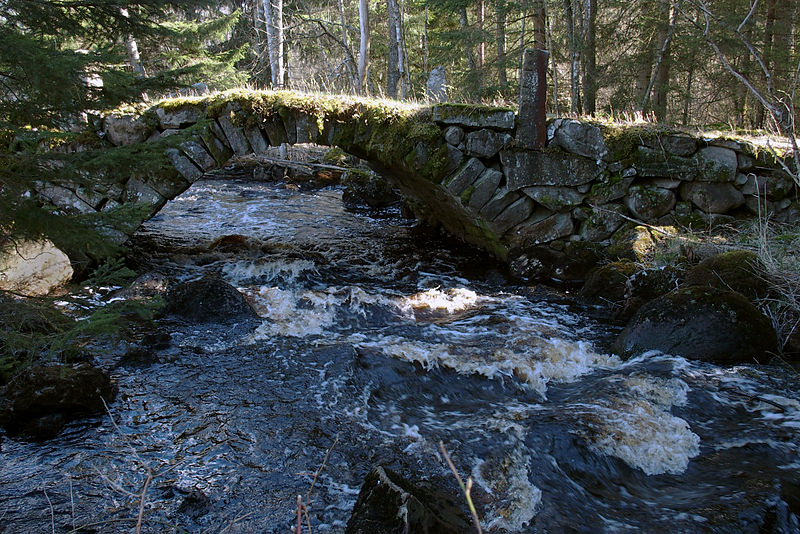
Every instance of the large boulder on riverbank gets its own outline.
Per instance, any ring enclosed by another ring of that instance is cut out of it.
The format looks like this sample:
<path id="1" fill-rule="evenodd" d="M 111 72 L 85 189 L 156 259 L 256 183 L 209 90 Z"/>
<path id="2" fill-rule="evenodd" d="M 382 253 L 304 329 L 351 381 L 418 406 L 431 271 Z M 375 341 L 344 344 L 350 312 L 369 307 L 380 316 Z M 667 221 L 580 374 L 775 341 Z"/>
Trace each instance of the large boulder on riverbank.
<path id="1" fill-rule="evenodd" d="M 765 277 L 765 269 L 761 261 L 756 253 L 744 250 L 738 250 L 721 253 L 706 259 L 690 269 L 684 282 L 686 286 L 706 286 L 738 292 L 752 300 L 763 298 L 767 295 L 769 285 Z"/>
<path id="2" fill-rule="evenodd" d="M 657 350 L 691 359 L 724 364 L 751 363 L 755 360 L 765 362 L 778 352 L 777 336 L 770 321 L 742 295 L 735 292 L 706 287 L 686 287 L 671 292 L 644 305 L 634 316 L 620 335 L 615 346 L 615 351 L 624 356 L 634 356 L 649 350 Z"/>
<path id="3" fill-rule="evenodd" d="M 460 509 L 455 504 L 452 498 L 439 490 L 426 489 L 412 483 L 398 474 L 384 467 L 375 467 L 367 475 L 345 530 L 345 534 L 400 534 L 407 533 L 432 534 L 463 534 L 473 530 Z"/>
<path id="4" fill-rule="evenodd" d="M 238 290 L 215 275 L 207 275 L 198 280 L 181 283 L 169 288 L 166 294 L 167 312 L 198 322 L 223 322 L 241 318 L 253 318 L 257 317 L 256 313 Z"/>
<path id="5" fill-rule="evenodd" d="M 54 289 L 69 282 L 73 275 L 73 270 L 68 257 L 51 242 L 47 240 L 39 241 L 23 241 L 3 247 L 0 251 L 0 289 L 27 296 L 44 296 Z"/>
<path id="6" fill-rule="evenodd" d="M 19 435 L 36 440 L 54 437 L 70 421 L 81 417 L 105 412 L 106 403 L 112 402 L 116 392 L 107 373 L 89 365 L 84 364 L 74 367 L 59 365 L 41 365 L 32 367 L 22 372 L 5 386 L 0 393 L 0 423 L 10 435 Z"/>

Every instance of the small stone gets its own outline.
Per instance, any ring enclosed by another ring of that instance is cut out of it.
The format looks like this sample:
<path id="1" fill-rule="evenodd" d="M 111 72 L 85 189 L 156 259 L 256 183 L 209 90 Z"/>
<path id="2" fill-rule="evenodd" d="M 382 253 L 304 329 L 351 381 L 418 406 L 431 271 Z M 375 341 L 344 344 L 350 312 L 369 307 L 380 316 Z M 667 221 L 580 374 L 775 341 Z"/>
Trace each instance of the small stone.
<path id="1" fill-rule="evenodd" d="M 480 211 L 496 192 L 503 176 L 501 172 L 494 169 L 489 168 L 482 173 L 474 184 L 474 189 L 468 203 L 468 207 L 475 212 Z"/>
<path id="2" fill-rule="evenodd" d="M 531 217 L 531 222 L 521 223 L 517 228 L 511 243 L 516 247 L 523 249 L 533 247 L 540 244 L 548 243 L 554 240 L 564 238 L 572 234 L 574 229 L 574 224 L 569 213 L 553 213 L 543 208 L 541 211 L 537 210 Z"/>
<path id="3" fill-rule="evenodd" d="M 474 128 L 492 128 L 500 130 L 512 130 L 515 125 L 515 112 L 511 110 L 459 104 L 440 104 L 433 107 L 433 121 L 445 124 L 452 124 Z"/>
<path id="4" fill-rule="evenodd" d="M 229 117 L 223 115 L 217 118 L 217 122 L 224 133 L 229 145 L 237 156 L 243 156 L 253 153 L 246 136 L 241 128 L 234 125 Z"/>
<path id="5" fill-rule="evenodd" d="M 503 235 L 510 229 L 526 220 L 533 212 L 534 203 L 528 198 L 523 196 L 510 205 L 492 220 L 492 225 L 495 229 L 498 235 Z"/>
<path id="6" fill-rule="evenodd" d="M 587 158 L 566 153 L 522 150 L 504 150 L 499 153 L 504 173 L 507 179 L 507 187 L 511 190 L 517 190 L 525 187 L 549 185 L 560 186 L 578 186 L 592 181 L 602 174 L 605 168 L 605 164 L 599 164 Z"/>
<path id="7" fill-rule="evenodd" d="M 444 135 L 445 141 L 452 146 L 457 147 L 461 143 L 464 138 L 465 133 L 463 129 L 457 126 L 450 126 L 444 130 Z"/>
<path id="8" fill-rule="evenodd" d="M 486 168 L 478 158 L 471 158 L 450 178 L 445 180 L 445 187 L 453 196 L 460 196 L 478 177 Z"/>
<path id="9" fill-rule="evenodd" d="M 558 211 L 581 204 L 586 195 L 580 193 L 574 189 L 567 187 L 549 186 L 525 187 L 523 192 L 537 202 L 552 211 Z"/>
<path id="10" fill-rule="evenodd" d="M 634 186 L 629 189 L 628 195 L 626 198 L 626 204 L 628 208 L 634 216 L 645 221 L 652 221 L 669 212 L 676 205 L 676 198 L 674 193 L 670 190 L 657 187 L 643 186 Z"/>
<path id="11" fill-rule="evenodd" d="M 165 153 L 174 167 L 190 184 L 193 183 L 203 175 L 203 171 L 194 164 L 190 159 L 174 148 L 167 148 Z"/>

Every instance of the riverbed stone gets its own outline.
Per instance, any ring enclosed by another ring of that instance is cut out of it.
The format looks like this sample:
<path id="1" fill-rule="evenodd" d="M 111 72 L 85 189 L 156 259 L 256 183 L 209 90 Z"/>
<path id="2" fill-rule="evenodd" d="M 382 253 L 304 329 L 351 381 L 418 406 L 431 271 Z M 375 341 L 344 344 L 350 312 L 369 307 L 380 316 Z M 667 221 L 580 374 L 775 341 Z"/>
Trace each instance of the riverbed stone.
<path id="1" fill-rule="evenodd" d="M 704 212 L 709 213 L 723 214 L 744 204 L 744 197 L 740 190 L 736 188 L 733 184 L 727 183 L 697 182 L 686 182 L 680 186 L 680 193 L 682 198 L 693 203 L 697 207 Z"/>
<path id="2" fill-rule="evenodd" d="M 555 142 L 566 151 L 598 161 L 602 160 L 608 155 L 609 151 L 604 141 L 603 135 L 599 127 L 588 123 L 569 119 L 564 119 L 554 133 Z"/>
<path id="3" fill-rule="evenodd" d="M 766 270 L 758 255 L 754 252 L 745 250 L 735 250 L 721 253 L 705 259 L 688 271 L 684 285 L 689 286 L 711 287 L 738 292 L 752 301 L 756 301 L 767 296 L 769 285 L 766 278 Z"/>
<path id="4" fill-rule="evenodd" d="M 586 195 L 580 193 L 573 188 L 554 186 L 535 186 L 531 187 L 523 188 L 523 192 L 538 203 L 553 211 L 557 211 L 575 206 L 580 205 L 584 199 Z"/>
<path id="5" fill-rule="evenodd" d="M 736 152 L 730 149 L 717 146 L 708 146 L 700 149 L 698 153 L 698 168 L 699 172 L 698 179 L 702 181 L 727 183 L 731 183 L 735 182 L 738 166 Z"/>
<path id="6" fill-rule="evenodd" d="M 72 279 L 73 273 L 69 258 L 49 240 L 18 240 L 15 244 L 0 248 L 0 290 L 7 291 L 31 297 L 42 296 L 67 283 Z"/>
<path id="7" fill-rule="evenodd" d="M 503 170 L 507 180 L 507 186 L 509 190 L 516 190 L 533 186 L 576 186 L 588 183 L 594 180 L 602 174 L 605 165 L 580 156 L 558 151 L 547 152 L 514 149 L 501 151 L 500 156 Z"/>
<path id="8" fill-rule="evenodd" d="M 488 168 L 483 171 L 474 184 L 474 188 L 468 202 L 468 207 L 474 212 L 480 211 L 495 193 L 503 177 L 502 173 L 495 169 Z"/>
<path id="9" fill-rule="evenodd" d="M 457 125 L 472 128 L 491 128 L 499 130 L 512 130 L 515 125 L 515 112 L 511 110 L 459 104 L 440 104 L 433 107 L 433 121 L 449 125 Z"/>
<path id="10" fill-rule="evenodd" d="M 615 345 L 615 352 L 627 357 L 634 356 L 650 350 L 657 350 L 691 359 L 730 365 L 758 361 L 765 362 L 778 353 L 777 336 L 770 321 L 742 295 L 735 292 L 706 287 L 686 287 L 671 292 L 644 305 L 634 316 L 620 335 Z"/>
<path id="11" fill-rule="evenodd" d="M 107 373 L 97 368 L 84 364 L 73 367 L 64 365 L 37 365 L 24 370 L 7 384 L 0 393 L 0 423 L 9 434 L 39 440 L 51 438 L 58 434 L 67 422 L 77 418 L 105 412 L 105 406 L 113 401 L 116 392 Z"/>
<path id="12" fill-rule="evenodd" d="M 401 197 L 388 181 L 372 171 L 354 168 L 346 170 L 341 179 L 341 184 L 345 186 L 342 196 L 343 202 L 347 205 L 355 205 L 364 204 L 374 209 L 384 208 L 400 201 Z"/>
<path id="13" fill-rule="evenodd" d="M 467 155 L 488 158 L 494 157 L 500 150 L 511 145 L 513 141 L 513 137 L 504 132 L 497 132 L 487 129 L 482 129 L 467 134 L 465 139 L 466 151 Z"/>
<path id="14" fill-rule="evenodd" d="M 676 203 L 676 199 L 675 195 L 671 190 L 652 186 L 636 185 L 631 187 L 625 200 L 626 205 L 632 214 L 636 217 L 644 221 L 653 221 L 672 210 Z"/>
<path id="15" fill-rule="evenodd" d="M 224 322 L 236 319 L 256 318 L 254 310 L 238 290 L 215 275 L 207 275 L 198 280 L 186 282 L 169 287 L 165 297 L 168 312 L 196 322 Z"/>
<path id="16" fill-rule="evenodd" d="M 473 530 L 464 513 L 456 504 L 456 497 L 444 491 L 440 484 L 425 486 L 411 482 L 406 478 L 387 468 L 380 466 L 374 468 L 368 473 L 360 490 L 350 518 L 345 529 L 345 534 L 389 534 L 412 533 L 462 534 Z"/>
<path id="17" fill-rule="evenodd" d="M 579 293 L 579 297 L 591 303 L 621 307 L 625 302 L 628 279 L 642 268 L 630 260 L 622 260 L 609 263 L 595 268 L 589 275 Z"/>

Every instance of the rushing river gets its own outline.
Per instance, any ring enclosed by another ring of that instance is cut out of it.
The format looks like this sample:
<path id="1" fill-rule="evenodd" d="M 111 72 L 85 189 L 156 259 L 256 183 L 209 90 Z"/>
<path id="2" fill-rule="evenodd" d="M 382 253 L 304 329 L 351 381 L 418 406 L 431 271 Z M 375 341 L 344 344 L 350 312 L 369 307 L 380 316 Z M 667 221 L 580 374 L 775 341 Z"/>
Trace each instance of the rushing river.
<path id="1" fill-rule="evenodd" d="M 58 532 L 134 532 L 141 508 L 142 532 L 290 532 L 298 494 L 305 496 L 328 451 L 330 455 L 311 492 L 310 523 L 314 532 L 343 532 L 365 474 L 375 465 L 387 465 L 415 480 L 456 490 L 455 482 L 437 449 L 441 439 L 461 472 L 476 481 L 473 493 L 485 529 L 494 532 L 797 532 L 800 504 L 800 407 L 797 377 L 782 369 L 754 366 L 725 368 L 652 352 L 624 362 L 607 350 L 617 330 L 554 289 L 521 285 L 479 252 L 459 249 L 453 241 L 424 232 L 395 212 L 347 211 L 337 187 L 304 192 L 281 183 L 229 178 L 201 180 L 145 225 L 136 239 L 145 264 L 174 280 L 190 280 L 215 271 L 247 296 L 261 320 L 236 324 L 191 324 L 174 317 L 160 320 L 159 329 L 171 337 L 159 347 L 155 364 L 113 366 L 120 393 L 107 416 L 71 424 L 58 438 L 40 444 L 4 439 L 0 445 L 0 533 Z M 230 246 L 208 247 L 217 238 L 236 234 L 248 237 Z M 121 346 L 100 359 L 111 368 L 125 349 Z"/>

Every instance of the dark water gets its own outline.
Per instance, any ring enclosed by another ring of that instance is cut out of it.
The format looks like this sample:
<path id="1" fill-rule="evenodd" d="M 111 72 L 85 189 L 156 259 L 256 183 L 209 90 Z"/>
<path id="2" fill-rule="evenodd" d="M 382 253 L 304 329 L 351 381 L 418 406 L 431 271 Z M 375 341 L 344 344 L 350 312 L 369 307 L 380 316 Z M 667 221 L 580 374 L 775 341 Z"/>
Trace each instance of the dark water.
<path id="1" fill-rule="evenodd" d="M 153 268 L 180 281 L 216 271 L 248 296 L 262 320 L 232 325 L 190 324 L 168 317 L 158 327 L 172 337 L 153 365 L 115 367 L 120 393 L 108 416 L 73 424 L 58 438 L 39 445 L 5 439 L 0 446 L 0 532 L 65 532 L 87 524 L 86 532 L 134 532 L 145 486 L 142 532 L 290 532 L 298 494 L 307 495 L 315 472 L 333 445 L 329 458 L 311 493 L 310 520 L 313 532 L 342 532 L 365 474 L 375 465 L 388 465 L 415 479 L 456 491 L 455 483 L 437 450 L 441 439 L 461 471 L 475 480 L 474 496 L 485 530 L 501 532 L 798 532 L 796 515 L 800 506 L 800 405 L 796 377 L 783 370 L 753 366 L 722 368 L 655 353 L 623 362 L 605 349 L 616 332 L 553 291 L 514 285 L 481 253 L 459 250 L 449 239 L 420 232 L 396 213 L 372 214 L 344 210 L 339 189 L 299 192 L 276 183 L 207 181 L 197 183 L 146 225 L 136 239 Z M 208 243 L 231 233 L 248 236 L 246 242 L 209 251 Z M 101 358 L 112 366 L 125 347 L 118 347 Z"/>

